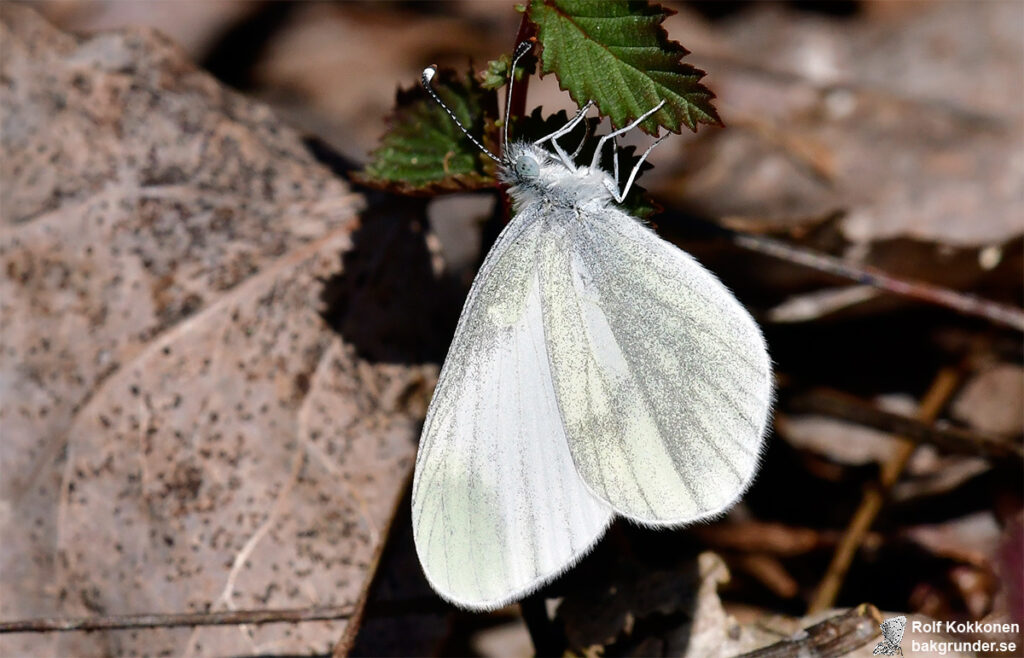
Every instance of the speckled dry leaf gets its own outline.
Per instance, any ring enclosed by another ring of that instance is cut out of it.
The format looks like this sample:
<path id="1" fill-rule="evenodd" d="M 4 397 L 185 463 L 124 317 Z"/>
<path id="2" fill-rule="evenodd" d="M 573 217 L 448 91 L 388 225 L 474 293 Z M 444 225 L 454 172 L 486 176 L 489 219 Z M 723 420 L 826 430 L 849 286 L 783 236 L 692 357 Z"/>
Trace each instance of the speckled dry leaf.
<path id="1" fill-rule="evenodd" d="M 0 24 L 3 117 L 0 214 L 0 422 L 2 426 L 0 500 L 1 618 L 355 604 L 363 596 L 411 463 L 422 400 L 414 393 L 433 377 L 429 368 L 369 363 L 327 326 L 320 313 L 324 280 L 340 275 L 343 254 L 352 248 L 361 200 L 312 159 L 297 136 L 263 107 L 226 90 L 190 64 L 175 45 L 145 29 L 77 38 L 57 31 L 25 7 L 4 4 Z M 236 655 L 328 651 L 347 626 L 340 622 L 283 626 L 5 637 L 0 643 L 2 655 Z"/>
<path id="2" fill-rule="evenodd" d="M 180 0 L 176 2 L 124 2 L 117 0 L 36 0 L 35 7 L 58 27 L 73 33 L 89 33 L 131 25 L 156 27 L 169 36 L 192 57 L 201 59 L 233 24 L 250 16 L 258 10 L 260 4 L 252 0 L 237 0 L 230 2 L 204 2 L 200 0 Z"/>

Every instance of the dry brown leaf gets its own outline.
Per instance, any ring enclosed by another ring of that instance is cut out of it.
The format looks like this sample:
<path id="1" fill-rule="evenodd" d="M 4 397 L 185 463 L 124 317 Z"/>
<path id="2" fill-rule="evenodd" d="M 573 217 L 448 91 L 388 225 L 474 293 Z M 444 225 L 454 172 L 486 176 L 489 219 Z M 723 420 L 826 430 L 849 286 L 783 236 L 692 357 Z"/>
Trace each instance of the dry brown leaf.
<path id="1" fill-rule="evenodd" d="M 781 436 L 796 448 L 809 451 L 839 463 L 849 465 L 860 465 L 884 461 L 897 451 L 899 444 L 888 434 L 869 428 L 823 416 L 798 416 L 780 415 L 777 421 L 777 427 Z"/>
<path id="2" fill-rule="evenodd" d="M 812 415 L 787 415 L 779 415 L 776 425 L 779 434 L 795 447 L 822 455 L 837 463 L 849 465 L 861 465 L 875 462 L 882 463 L 898 450 L 898 444 L 891 435 L 866 427 L 824 416 Z M 888 411 L 907 414 L 913 410 L 913 400 L 901 395 L 888 395 L 876 400 L 880 407 Z"/>
<path id="3" fill-rule="evenodd" d="M 370 363 L 325 324 L 320 309 L 324 280 L 340 273 L 342 254 L 352 249 L 362 201 L 312 158 L 297 135 L 263 107 L 227 90 L 193 66 L 176 46 L 150 30 L 134 29 L 79 39 L 57 31 L 25 7 L 4 4 L 0 26 L 3 126 L 0 310 L 0 422 L 3 426 L 0 518 L 3 620 L 43 615 L 88 615 L 357 603 L 362 600 L 414 455 L 414 437 L 433 367 Z M 347 627 L 345 622 L 292 626 L 6 637 L 0 646 L 3 655 L 251 654 L 327 651 Z"/>
<path id="4" fill-rule="evenodd" d="M 479 69 L 488 57 L 496 57 L 508 45 L 500 42 L 500 34 L 511 35 L 519 16 L 510 5 L 490 7 L 491 18 L 470 22 L 458 17 L 459 5 L 447 5 L 444 12 L 416 14 L 398 6 L 363 6 L 353 3 L 309 3 L 299 6 L 287 24 L 270 41 L 253 71 L 260 95 L 283 110 L 297 124 L 318 135 L 354 161 L 361 162 L 376 145 L 385 128 L 384 120 L 393 104 L 396 87 L 415 83 L 426 64 L 457 64 L 460 71 L 475 54 Z M 503 23 L 504 31 L 494 30 L 493 20 Z"/>
<path id="5" fill-rule="evenodd" d="M 838 210 L 846 213 L 841 225 L 845 238 L 862 245 L 897 236 L 964 246 L 999 244 L 1024 232 L 1018 209 L 1024 182 L 1018 156 L 1023 124 L 1019 100 L 1024 90 L 1018 63 L 1024 55 L 1024 16 L 1013 3 L 934 3 L 912 14 L 881 19 L 840 22 L 764 3 L 683 42 L 694 51 L 694 64 L 709 71 L 708 85 L 716 92 L 727 130 L 707 132 L 698 142 L 675 179 L 658 186 L 659 196 L 712 216 L 761 217 L 789 227 Z M 666 24 L 670 33 L 693 34 L 697 25 L 682 13 Z"/>
<path id="6" fill-rule="evenodd" d="M 248 0 L 233 0 L 229 2 L 206 2 L 202 0 L 177 0 L 173 2 L 125 2 L 117 0 L 42 0 L 35 5 L 47 18 L 66 31 L 77 33 L 88 33 L 130 26 L 147 26 L 156 28 L 170 37 L 194 58 L 201 58 L 233 23 L 248 16 L 258 9 L 259 3 Z"/>
<path id="7" fill-rule="evenodd" d="M 1024 433 L 1024 368 L 1014 363 L 999 363 L 988 366 L 966 383 L 962 391 L 953 402 L 951 412 L 954 418 L 982 431 L 997 434 L 1014 435 Z"/>
<path id="8" fill-rule="evenodd" d="M 963 517 L 946 520 L 940 523 L 910 526 L 900 533 L 934 555 L 962 562 L 979 567 L 991 568 L 995 562 L 997 551 L 1001 537 L 1001 529 L 993 512 L 986 510 L 972 513 Z"/>
<path id="9" fill-rule="evenodd" d="M 694 526 L 691 532 L 702 541 L 720 550 L 765 553 L 776 556 L 789 557 L 806 553 L 833 542 L 834 538 L 823 532 L 810 528 L 788 526 L 780 523 L 764 522 L 755 520 L 735 521 L 727 521 L 711 524 Z"/>

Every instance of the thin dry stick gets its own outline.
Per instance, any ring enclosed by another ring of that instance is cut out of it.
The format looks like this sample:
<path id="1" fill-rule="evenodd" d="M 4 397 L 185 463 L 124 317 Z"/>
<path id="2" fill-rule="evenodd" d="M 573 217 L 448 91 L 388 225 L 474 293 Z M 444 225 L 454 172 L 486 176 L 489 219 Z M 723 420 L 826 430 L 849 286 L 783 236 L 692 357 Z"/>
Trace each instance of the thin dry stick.
<path id="1" fill-rule="evenodd" d="M 879 611 L 871 604 L 862 604 L 848 612 L 832 617 L 800 631 L 792 637 L 760 649 L 742 655 L 736 658 L 789 658 L 793 656 L 812 656 L 816 658 L 830 658 L 844 656 L 869 642 L 880 635 L 879 625 L 882 620 Z"/>
<path id="2" fill-rule="evenodd" d="M 774 239 L 730 231 L 734 243 L 742 248 L 755 251 L 874 287 L 892 293 L 952 309 L 964 314 L 976 316 L 1024 332 L 1024 310 L 924 282 L 905 280 L 887 274 L 873 267 L 852 263 L 839 258 L 807 249 L 796 247 Z"/>
<path id="3" fill-rule="evenodd" d="M 834 604 L 853 559 L 865 536 L 870 529 L 882 506 L 889 489 L 896 483 L 917 446 L 912 441 L 902 440 L 895 455 L 883 464 L 877 486 L 867 487 L 857 509 L 810 604 L 809 613 L 813 614 L 831 608 Z M 960 371 L 955 368 L 944 368 L 938 374 L 921 402 L 918 417 L 922 422 L 931 424 L 956 390 L 960 380 Z"/>
<path id="4" fill-rule="evenodd" d="M 0 622 L 0 634 L 11 633 L 114 630 L 127 629 L 248 624 L 285 623 L 347 619 L 353 614 L 354 605 L 288 609 L 244 610 L 199 613 L 118 615 L 78 618 L 43 618 L 4 622 Z"/>
<path id="5" fill-rule="evenodd" d="M 794 598 L 799 592 L 799 586 L 797 582 L 777 557 L 763 553 L 747 553 L 731 558 L 729 562 L 734 562 L 738 567 L 754 578 L 778 597 L 785 599 Z"/>

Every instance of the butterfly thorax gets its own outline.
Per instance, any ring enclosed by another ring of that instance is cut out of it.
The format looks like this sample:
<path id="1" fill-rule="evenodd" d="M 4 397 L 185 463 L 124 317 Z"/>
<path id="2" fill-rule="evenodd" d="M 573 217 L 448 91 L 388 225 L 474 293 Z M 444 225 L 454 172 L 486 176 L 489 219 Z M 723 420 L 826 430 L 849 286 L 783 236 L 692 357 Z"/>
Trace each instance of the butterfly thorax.
<path id="1" fill-rule="evenodd" d="M 499 178 L 509 185 L 509 194 L 517 211 L 529 204 L 536 203 L 569 209 L 595 209 L 615 203 L 610 189 L 614 189 L 614 180 L 605 172 L 596 168 L 592 171 L 587 167 L 567 166 L 556 156 L 528 141 L 508 145 L 507 164 L 501 164 Z"/>

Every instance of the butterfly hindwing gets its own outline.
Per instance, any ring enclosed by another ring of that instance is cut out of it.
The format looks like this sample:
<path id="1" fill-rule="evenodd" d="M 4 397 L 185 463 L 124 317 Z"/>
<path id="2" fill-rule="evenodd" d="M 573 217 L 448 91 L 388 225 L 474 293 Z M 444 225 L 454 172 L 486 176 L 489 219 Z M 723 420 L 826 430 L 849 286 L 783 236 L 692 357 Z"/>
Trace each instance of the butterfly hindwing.
<path id="1" fill-rule="evenodd" d="M 605 207 L 599 215 L 565 223 L 560 239 L 541 242 L 540 268 L 545 324 L 555 386 L 573 457 L 585 482 L 617 512 L 647 525 L 675 525 L 718 514 L 740 495 L 753 477 L 766 428 L 772 392 L 769 358 L 759 328 L 728 290 L 696 261 L 618 209 Z"/>

